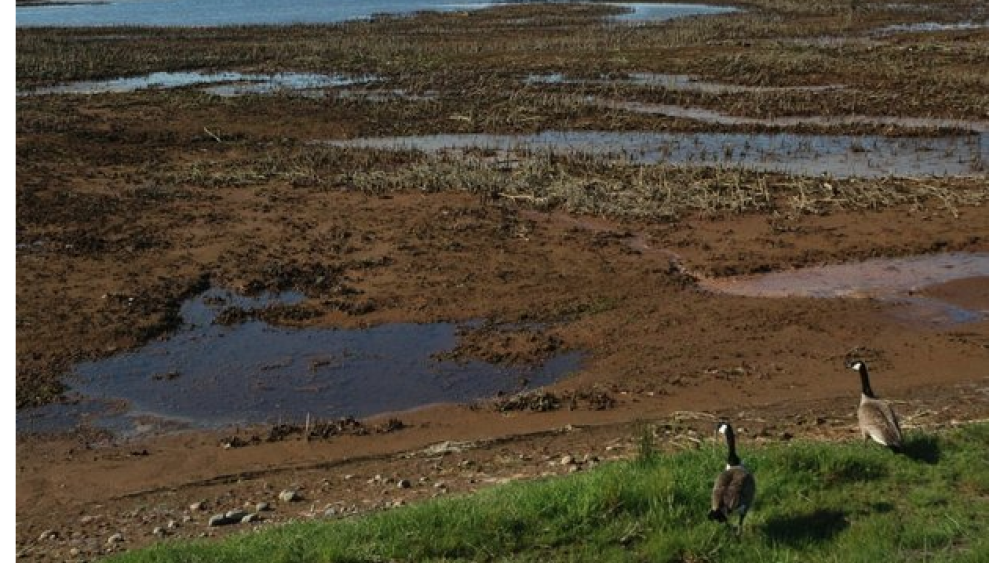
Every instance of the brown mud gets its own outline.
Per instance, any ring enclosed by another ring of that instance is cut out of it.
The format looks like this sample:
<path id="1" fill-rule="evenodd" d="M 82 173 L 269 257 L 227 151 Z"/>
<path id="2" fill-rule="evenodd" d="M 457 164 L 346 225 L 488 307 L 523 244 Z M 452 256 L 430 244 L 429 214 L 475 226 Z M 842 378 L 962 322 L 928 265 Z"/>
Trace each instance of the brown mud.
<path id="1" fill-rule="evenodd" d="M 868 360 L 876 393 L 894 402 L 906 428 L 935 428 L 988 417 L 988 319 L 954 324 L 925 323 L 897 314 L 902 304 L 870 298 L 742 297 L 701 290 L 697 279 L 748 275 L 875 258 L 989 250 L 988 177 L 831 181 L 746 173 L 732 177 L 676 172 L 671 198 L 688 185 L 715 199 L 645 216 L 637 206 L 663 204 L 656 192 L 627 202 L 634 207 L 583 213 L 594 197 L 644 190 L 655 170 L 619 174 L 588 162 L 552 160 L 545 181 L 574 180 L 574 190 L 551 197 L 506 191 L 506 168 L 484 176 L 416 154 L 316 147 L 316 140 L 427 132 L 512 132 L 547 127 L 665 130 L 682 123 L 559 103 L 544 87 L 524 90 L 523 74 L 560 71 L 698 73 L 751 86 L 846 84 L 853 90 L 797 93 L 774 115 L 889 115 L 984 120 L 985 30 L 905 34 L 858 58 L 820 51 L 777 60 L 767 33 L 808 34 L 849 20 L 844 6 L 781 6 L 780 25 L 753 11 L 728 24 L 706 19 L 691 33 L 707 41 L 663 57 L 660 34 L 682 33 L 676 25 L 606 32 L 638 61 L 674 61 L 618 70 L 614 59 L 586 62 L 609 49 L 604 42 L 580 51 L 576 25 L 533 23 L 511 48 L 510 27 L 497 12 L 334 27 L 299 27 L 258 45 L 254 29 L 235 29 L 216 41 L 211 30 L 138 33 L 150 57 L 115 59 L 101 35 L 77 44 L 71 31 L 18 31 L 18 82 L 27 86 L 206 65 L 173 58 L 223 53 L 221 70 L 272 71 L 289 51 L 308 53 L 291 70 L 331 72 L 315 62 L 330 60 L 336 72 L 384 73 L 411 92 L 439 91 L 440 100 L 383 102 L 263 96 L 220 98 L 194 90 L 17 98 L 17 401 L 19 410 L 61 401 L 77 362 L 111 356 L 172 334 L 180 325 L 179 305 L 212 286 L 246 294 L 294 290 L 306 298 L 267 320 L 287 327 L 362 328 L 395 322 L 484 322 L 460 335 L 453 357 L 527 366 L 558 351 L 583 351 L 580 371 L 531 394 L 397 412 L 358 421 L 314 421 L 306 439 L 306 413 L 288 425 L 147 434 L 127 441 L 91 427 L 59 435 L 19 435 L 17 443 L 17 550 L 23 561 L 87 560 L 160 541 L 221 535 L 293 519 L 347 515 L 512 480 L 564 473 L 633 454 L 642 426 L 652 424 L 662 449 L 699 447 L 718 418 L 731 418 L 752 440 L 859 439 L 853 420 L 860 383 L 842 361 L 850 353 Z M 988 311 L 988 280 L 981 276 L 921 288 L 915 293 L 976 311 Z M 756 118 L 778 92 L 768 92 L 742 107 L 732 94 L 671 94 L 638 101 L 672 104 L 703 100 L 708 108 Z M 262 523 L 209 528 L 209 515 L 267 501 Z M 850 21 L 849 32 L 909 21 L 885 9 Z M 926 74 L 906 70 L 922 41 L 934 63 Z M 92 60 L 91 71 L 32 63 L 41 52 L 49 60 Z M 408 52 L 424 56 L 425 72 L 400 78 Z M 746 44 L 723 40 L 746 24 L 758 35 Z M 297 489 L 304 500 L 286 503 L 276 497 L 284 489 Z M 368 57 L 322 51 L 356 44 Z M 561 67 L 552 41 L 576 53 Z M 383 46 L 380 24 L 400 27 Z M 971 88 L 943 87 L 955 74 Z M 497 187 L 481 190 L 476 178 L 496 179 Z M 485 29 L 480 52 L 468 48 Z M 477 82 L 481 67 L 496 71 Z M 585 37 L 606 37 L 588 26 Z"/>

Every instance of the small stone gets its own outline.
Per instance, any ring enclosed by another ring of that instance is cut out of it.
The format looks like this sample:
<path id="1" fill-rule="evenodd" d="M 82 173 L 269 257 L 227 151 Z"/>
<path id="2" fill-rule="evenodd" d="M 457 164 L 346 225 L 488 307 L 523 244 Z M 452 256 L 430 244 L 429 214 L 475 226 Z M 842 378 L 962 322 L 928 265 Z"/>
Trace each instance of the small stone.
<path id="1" fill-rule="evenodd" d="M 55 539 L 58 537 L 58 533 L 55 530 L 47 529 L 41 533 L 39 537 L 39 541 L 45 541 L 51 539 Z"/>
<path id="2" fill-rule="evenodd" d="M 225 514 L 215 514 L 209 518 L 208 523 L 208 527 L 216 527 L 226 525 L 233 523 L 233 521 L 227 518 Z"/>
<path id="3" fill-rule="evenodd" d="M 438 481 L 440 482 L 435 482 L 433 486 L 436 489 L 444 489 L 448 486 L 443 482 Z"/>
<path id="4" fill-rule="evenodd" d="M 201 511 L 205 509 L 205 502 L 203 501 L 197 501 L 199 502 L 192 503 L 189 507 L 190 511 L 193 512 Z"/>
<path id="5" fill-rule="evenodd" d="M 192 521 L 193 519 L 190 515 L 186 514 L 185 513 L 182 517 L 182 522 L 184 523 L 188 523 Z"/>
<path id="6" fill-rule="evenodd" d="M 411 487 L 411 484 L 409 480 L 405 479 L 401 479 L 397 484 L 398 488 L 403 489 L 407 489 Z"/>
<path id="7" fill-rule="evenodd" d="M 563 457 L 562 457 L 560 461 L 560 464 L 565 466 L 568 465 L 574 464 L 576 463 L 574 457 L 571 455 L 567 455 Z"/>
<path id="8" fill-rule="evenodd" d="M 289 489 L 281 491 L 279 495 L 279 500 L 286 502 L 291 502 L 301 500 L 302 498 L 297 491 Z"/>
<path id="9" fill-rule="evenodd" d="M 176 529 L 179 525 L 176 521 L 171 519 L 167 523 L 167 529 L 170 530 Z"/>
<path id="10" fill-rule="evenodd" d="M 161 527 L 158 526 L 153 528 L 152 534 L 155 536 L 161 537 L 166 535 L 166 531 Z"/>
<path id="11" fill-rule="evenodd" d="M 225 513 L 225 518 L 231 521 L 239 521 L 243 519 L 247 514 L 245 511 L 239 510 L 231 510 Z"/>
<path id="12" fill-rule="evenodd" d="M 79 549 L 75 547 L 69 550 L 69 555 L 74 558 L 79 557 L 81 553 L 80 549 Z"/>
<path id="13" fill-rule="evenodd" d="M 114 545 L 120 543 L 124 541 L 124 536 L 120 533 L 115 533 L 108 538 L 106 543 L 109 545 Z"/>
<path id="14" fill-rule="evenodd" d="M 251 513 L 244 515 L 241 519 L 241 523 L 246 524 L 256 522 L 261 520 L 259 514 L 255 513 Z"/>
<path id="15" fill-rule="evenodd" d="M 255 508 L 256 512 L 262 512 L 271 510 L 271 505 L 267 502 L 260 502 L 255 505 Z"/>

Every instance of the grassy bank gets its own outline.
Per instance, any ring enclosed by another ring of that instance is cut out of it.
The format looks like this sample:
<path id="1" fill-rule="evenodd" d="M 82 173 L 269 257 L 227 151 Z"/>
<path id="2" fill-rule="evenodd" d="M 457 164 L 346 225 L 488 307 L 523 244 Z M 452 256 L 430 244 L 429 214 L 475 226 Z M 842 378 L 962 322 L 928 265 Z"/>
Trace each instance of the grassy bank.
<path id="1" fill-rule="evenodd" d="M 854 441 L 840 444 L 800 441 L 767 445 L 741 444 L 742 459 L 755 472 L 758 483 L 757 500 L 741 539 L 706 517 L 713 479 L 725 463 L 722 443 L 674 454 L 648 453 L 635 461 L 607 464 L 588 472 L 565 477 L 500 486 L 463 498 L 450 498 L 344 520 L 300 523 L 237 535 L 218 542 L 169 543 L 119 556 L 115 561 L 202 561 L 251 563 L 257 561 L 428 561 L 463 560 L 542 561 L 986 561 L 988 557 L 988 425 L 975 424 L 939 433 L 911 432 L 905 456 Z"/>

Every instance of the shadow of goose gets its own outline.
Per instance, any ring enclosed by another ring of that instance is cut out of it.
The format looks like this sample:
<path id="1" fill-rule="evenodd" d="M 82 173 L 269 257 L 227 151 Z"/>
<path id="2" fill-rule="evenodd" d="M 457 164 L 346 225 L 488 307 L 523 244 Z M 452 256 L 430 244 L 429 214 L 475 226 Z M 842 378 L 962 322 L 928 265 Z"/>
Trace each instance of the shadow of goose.
<path id="1" fill-rule="evenodd" d="M 837 510 L 819 509 L 807 513 L 784 516 L 769 519 L 765 525 L 763 531 L 766 536 L 778 543 L 794 546 L 803 546 L 809 544 L 828 541 L 847 528 L 848 522 L 843 511 Z"/>

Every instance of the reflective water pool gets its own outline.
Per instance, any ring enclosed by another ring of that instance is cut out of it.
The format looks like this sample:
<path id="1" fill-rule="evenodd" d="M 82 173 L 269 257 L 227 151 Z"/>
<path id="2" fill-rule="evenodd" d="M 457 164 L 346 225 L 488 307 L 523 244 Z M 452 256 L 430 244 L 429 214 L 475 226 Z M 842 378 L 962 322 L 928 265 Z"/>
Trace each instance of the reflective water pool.
<path id="1" fill-rule="evenodd" d="M 293 420 L 301 423 L 308 413 L 314 420 L 351 416 L 360 417 L 447 402 L 461 403 L 552 383 L 578 368 L 582 355 L 573 352 L 556 355 L 536 365 L 498 365 L 475 360 L 459 361 L 436 359 L 436 355 L 455 349 L 457 323 L 391 324 L 356 330 L 286 328 L 255 320 L 229 325 L 218 324 L 218 316 L 228 310 L 251 311 L 247 319 L 268 308 L 294 306 L 303 296 L 291 293 L 250 299 L 215 289 L 185 303 L 180 311 L 186 326 L 165 340 L 152 342 L 139 349 L 102 360 L 78 364 L 67 382 L 81 401 L 75 405 L 56 405 L 18 412 L 18 432 L 68 430 L 81 423 L 130 435 L 151 428 L 223 427 L 237 424 L 268 423 Z"/>
<path id="2" fill-rule="evenodd" d="M 236 72 L 226 72 L 206 73 L 198 71 L 179 72 L 156 72 L 145 75 L 115 78 L 109 80 L 81 81 L 57 85 L 19 93 L 18 95 L 76 94 L 124 93 L 148 89 L 165 89 L 207 84 L 212 85 L 204 90 L 222 96 L 230 96 L 246 94 L 265 94 L 283 91 L 303 91 L 373 82 L 380 79 L 373 76 L 353 77 L 307 73 L 247 74 Z"/>
<path id="3" fill-rule="evenodd" d="M 403 15 L 421 11 L 468 11 L 503 5 L 507 2 L 459 0 L 359 0 L 345 1 L 307 0 L 284 1 L 274 0 L 113 0 L 115 1 L 55 2 L 49 4 L 17 5 L 16 10 L 17 27 L 40 26 L 174 26 L 195 27 L 237 25 L 273 25 L 331 23 L 370 18 L 378 14 Z M 731 7 L 709 5 L 641 3 L 611 3 L 628 11 L 612 19 L 629 23 L 666 20 L 697 15 L 721 14 L 736 11 Z"/>
<path id="4" fill-rule="evenodd" d="M 626 160 L 634 163 L 737 167 L 815 176 L 829 175 L 833 177 L 936 176 L 986 174 L 988 170 L 988 133 L 929 138 L 839 135 L 628 132 L 598 131 L 546 131 L 542 133 L 515 135 L 467 134 L 448 134 L 402 137 L 368 138 L 327 141 L 331 146 L 425 151 L 430 152 L 478 149 L 509 151 L 580 153 Z"/>

